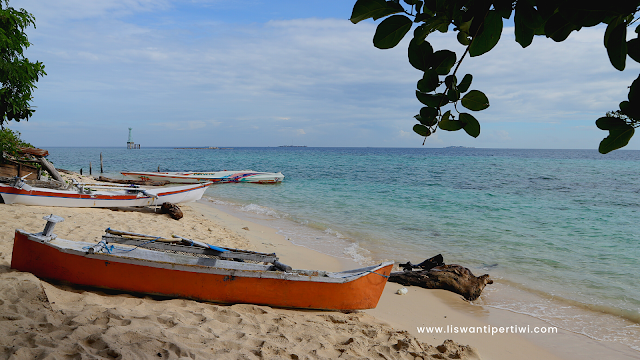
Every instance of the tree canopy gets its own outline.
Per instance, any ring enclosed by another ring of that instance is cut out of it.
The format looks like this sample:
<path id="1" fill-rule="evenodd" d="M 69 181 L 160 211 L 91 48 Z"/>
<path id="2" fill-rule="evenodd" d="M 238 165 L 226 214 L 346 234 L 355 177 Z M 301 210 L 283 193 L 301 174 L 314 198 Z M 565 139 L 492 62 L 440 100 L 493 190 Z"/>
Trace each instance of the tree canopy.
<path id="1" fill-rule="evenodd" d="M 35 111 L 30 104 L 33 97 L 32 92 L 36 82 L 45 74 L 43 62 L 31 62 L 24 55 L 24 50 L 31 45 L 24 30 L 31 25 L 35 26 L 35 17 L 23 9 L 17 10 L 9 6 L 9 0 L 0 0 L 0 81 L 1 85 L 0 92 L 0 128 L 4 129 L 5 123 L 13 120 L 17 122 L 28 119 Z"/>
<path id="2" fill-rule="evenodd" d="M 525 48 L 531 44 L 534 36 L 544 36 L 558 42 L 564 41 L 572 32 L 605 23 L 604 45 L 612 66 L 619 71 L 625 70 L 627 58 L 640 63 L 640 25 L 635 28 L 636 38 L 627 41 L 627 29 L 637 21 L 636 14 L 640 8 L 640 1 L 613 1 L 550 0 L 402 0 L 356 0 L 350 20 L 355 24 L 366 19 L 378 20 L 384 18 L 378 25 L 373 38 L 373 45 L 381 50 L 395 47 L 413 27 L 413 36 L 408 47 L 408 60 L 413 67 L 423 72 L 422 78 L 417 81 L 416 97 L 424 105 L 415 117 L 418 122 L 413 128 L 416 133 L 426 138 L 438 130 L 457 131 L 462 129 L 473 138 L 480 135 L 480 123 L 471 113 L 459 111 L 458 104 L 473 112 L 484 110 L 490 106 L 489 99 L 482 91 L 470 89 L 473 78 L 472 74 L 466 74 L 458 81 L 457 72 L 460 64 L 467 55 L 474 57 L 482 55 L 493 49 L 500 40 L 503 27 L 503 19 L 513 18 L 516 42 Z M 619 110 L 611 111 L 596 121 L 596 126 L 610 133 L 600 144 L 599 152 L 606 153 L 626 146 L 640 123 L 640 75 L 629 87 L 628 98 L 619 104 Z M 451 30 L 457 32 L 457 41 L 466 48 L 459 61 L 455 52 L 447 49 L 435 50 L 427 40 L 428 35 L 437 31 L 445 33 Z M 445 111 L 444 107 L 451 104 L 453 108 Z"/>

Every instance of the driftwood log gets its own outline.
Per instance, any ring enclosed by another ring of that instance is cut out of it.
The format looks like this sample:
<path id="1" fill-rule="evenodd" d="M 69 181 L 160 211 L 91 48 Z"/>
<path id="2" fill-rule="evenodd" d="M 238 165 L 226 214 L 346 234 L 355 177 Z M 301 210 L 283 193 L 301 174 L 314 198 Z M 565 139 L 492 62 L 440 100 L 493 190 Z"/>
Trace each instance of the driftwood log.
<path id="1" fill-rule="evenodd" d="M 64 182 L 64 180 L 60 175 L 54 166 L 49 162 L 42 156 L 37 156 L 34 161 L 40 163 L 40 164 L 44 170 L 45 169 L 50 174 L 53 179 L 60 182 Z"/>
<path id="2" fill-rule="evenodd" d="M 183 214 L 181 210 L 177 205 L 168 202 L 164 202 L 161 206 L 160 212 L 164 214 L 169 214 L 173 219 L 178 220 L 182 218 Z"/>
<path id="3" fill-rule="evenodd" d="M 431 289 L 443 289 L 451 291 L 461 295 L 466 299 L 470 301 L 476 300 L 480 295 L 485 286 L 493 283 L 488 274 L 483 275 L 476 277 L 469 269 L 459 265 L 452 264 L 448 265 L 444 264 L 442 255 L 439 254 L 416 265 L 409 263 L 399 265 L 405 271 L 399 272 L 391 273 L 389 281 L 405 285 L 411 285 Z"/>

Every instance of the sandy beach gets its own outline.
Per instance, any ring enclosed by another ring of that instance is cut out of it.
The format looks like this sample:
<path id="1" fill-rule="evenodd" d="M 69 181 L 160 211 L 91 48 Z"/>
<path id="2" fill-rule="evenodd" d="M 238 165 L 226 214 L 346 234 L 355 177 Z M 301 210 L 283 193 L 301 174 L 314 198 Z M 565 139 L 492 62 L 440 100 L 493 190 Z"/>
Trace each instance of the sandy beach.
<path id="1" fill-rule="evenodd" d="M 377 308 L 353 313 L 291 310 L 244 304 L 220 305 L 181 299 L 170 299 L 85 288 L 41 280 L 29 273 L 18 272 L 10 268 L 14 231 L 18 228 L 31 232 L 41 232 L 45 222 L 41 217 L 53 213 L 66 219 L 56 226 L 55 233 L 65 239 L 97 242 L 107 227 L 168 237 L 174 234 L 218 245 L 278 253 L 282 262 L 297 268 L 318 269 L 335 271 L 359 266 L 291 243 L 274 229 L 243 220 L 214 208 L 204 201 L 181 206 L 185 216 L 177 221 L 146 208 L 125 210 L 58 208 L 0 204 L 0 359 L 114 358 L 119 359 L 306 359 L 362 358 L 381 359 L 556 359 L 589 358 L 585 354 L 605 354 L 625 357 L 635 355 L 567 332 L 531 337 L 508 333 L 494 334 L 420 334 L 416 326 L 506 327 L 512 325 L 549 326 L 524 315 L 492 311 L 468 303 L 458 295 L 441 290 L 428 290 L 410 287 L 408 295 L 397 295 L 398 284 L 388 283 Z"/>

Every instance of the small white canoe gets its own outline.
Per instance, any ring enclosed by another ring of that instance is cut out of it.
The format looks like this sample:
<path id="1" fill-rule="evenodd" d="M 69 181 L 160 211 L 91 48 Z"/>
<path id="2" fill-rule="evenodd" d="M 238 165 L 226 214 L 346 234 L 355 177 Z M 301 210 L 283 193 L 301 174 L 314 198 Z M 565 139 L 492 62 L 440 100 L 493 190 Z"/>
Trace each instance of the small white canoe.
<path id="1" fill-rule="evenodd" d="M 234 171 L 228 171 L 207 172 L 121 172 L 127 179 L 153 181 L 169 181 L 173 183 L 195 183 L 208 181 L 216 183 L 243 182 L 266 184 L 273 184 L 281 182 L 285 176 L 280 172 L 276 173 L 258 172 L 250 170 Z"/>
<path id="2" fill-rule="evenodd" d="M 105 190 L 97 190 L 91 189 L 91 185 L 85 184 L 76 185 L 77 189 L 69 190 L 62 190 L 33 187 L 20 180 L 13 184 L 0 184 L 0 194 L 6 204 L 19 204 L 41 206 L 80 207 L 119 207 L 160 205 L 165 202 L 169 202 L 175 204 L 195 201 L 200 199 L 211 182 L 192 185 L 162 187 L 151 189 L 146 189 L 135 186 L 129 187 L 110 188 L 106 186 L 95 186 Z"/>

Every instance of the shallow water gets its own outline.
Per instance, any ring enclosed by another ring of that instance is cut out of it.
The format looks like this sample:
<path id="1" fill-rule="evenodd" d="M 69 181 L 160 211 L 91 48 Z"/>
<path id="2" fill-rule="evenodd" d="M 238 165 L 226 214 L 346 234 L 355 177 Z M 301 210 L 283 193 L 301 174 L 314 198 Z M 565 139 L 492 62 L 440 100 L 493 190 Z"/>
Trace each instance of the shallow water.
<path id="1" fill-rule="evenodd" d="M 158 169 L 170 171 L 191 170 L 195 171 L 230 170 L 282 171 L 286 178 L 280 185 L 226 184 L 211 186 L 206 195 L 231 211 L 271 220 L 284 236 L 299 244 L 365 263 L 387 259 L 417 262 L 442 252 L 446 263 L 458 263 L 468 267 L 476 274 L 488 273 L 498 281 L 492 290 L 490 285 L 481 300 L 483 304 L 529 314 L 561 327 L 599 339 L 621 342 L 640 350 L 640 289 L 637 285 L 640 271 L 640 227 L 637 223 L 640 207 L 640 151 L 617 151 L 606 156 L 590 150 L 447 149 L 329 148 L 241 148 L 218 150 L 183 150 L 162 148 L 133 150 L 109 148 L 51 148 L 49 157 L 57 167 L 86 173 L 91 160 L 95 176 L 99 168 L 99 154 L 103 152 L 105 172 L 112 175 L 125 170 L 154 171 Z"/>

